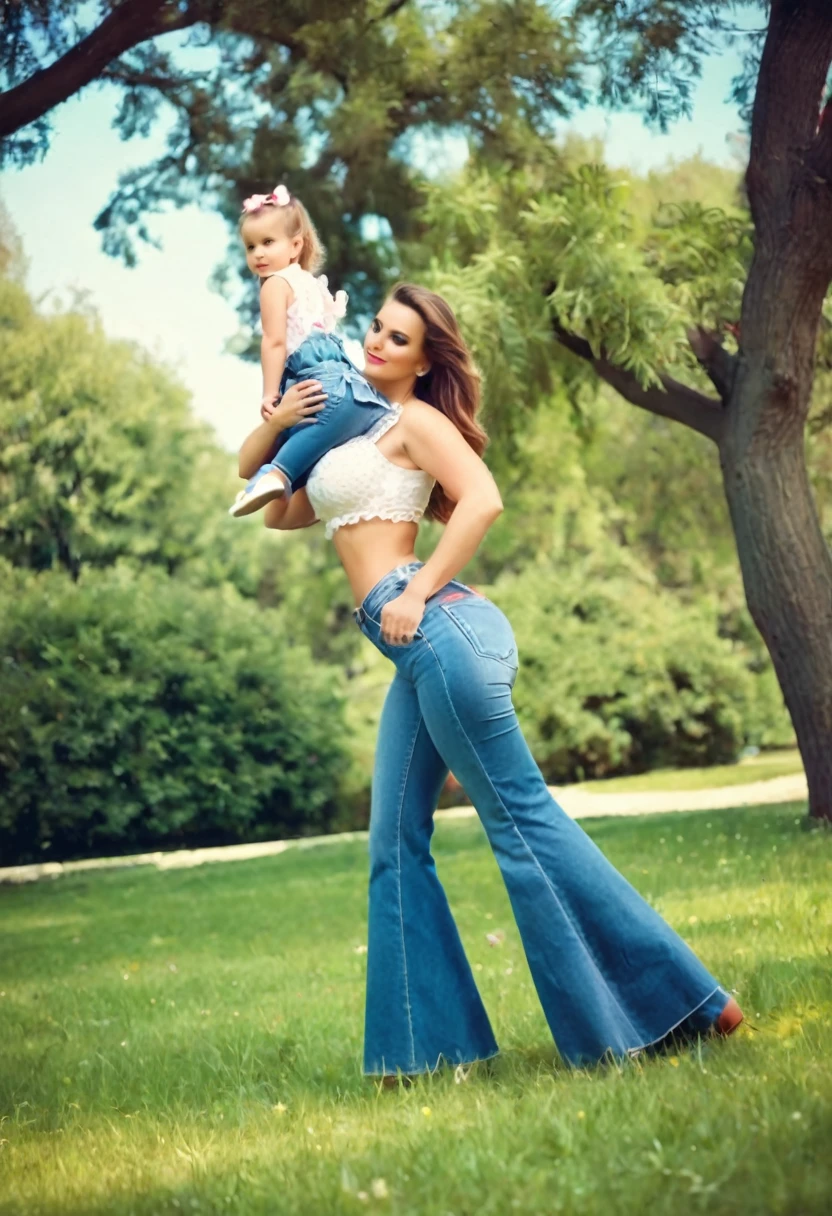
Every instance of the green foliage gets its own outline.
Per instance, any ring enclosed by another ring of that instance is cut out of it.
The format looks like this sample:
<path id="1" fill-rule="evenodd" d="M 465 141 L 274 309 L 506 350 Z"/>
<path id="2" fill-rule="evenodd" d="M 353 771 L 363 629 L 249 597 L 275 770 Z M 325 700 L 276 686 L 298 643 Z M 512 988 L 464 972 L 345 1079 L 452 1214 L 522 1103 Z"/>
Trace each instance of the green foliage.
<path id="1" fill-rule="evenodd" d="M 822 528 L 831 547 L 832 545 L 832 405 L 829 405 L 823 426 L 812 433 L 811 428 L 807 443 L 807 454 L 815 497 Z"/>
<path id="2" fill-rule="evenodd" d="M 736 548 L 722 486 L 720 468 L 710 443 L 701 436 L 670 421 L 625 406 L 611 390 L 602 390 L 592 401 L 588 400 L 581 421 L 584 440 L 580 461 L 589 485 L 615 502 L 618 514 L 614 532 L 620 543 L 632 548 L 663 585 L 692 598 L 711 592 L 730 608 L 743 602 L 741 582 L 736 560 Z"/>
<path id="3" fill-rule="evenodd" d="M 720 210 L 728 215 L 735 212 L 745 215 L 743 185 L 739 157 L 734 168 L 716 164 L 706 158 L 701 152 L 680 160 L 671 159 L 663 165 L 651 169 L 644 175 L 634 173 L 632 169 L 616 166 L 616 148 L 610 145 L 590 155 L 585 151 L 580 155 L 581 141 L 575 151 L 579 161 L 603 162 L 616 167 L 616 176 L 626 176 L 630 187 L 629 209 L 639 224 L 649 229 L 655 216 L 663 207 L 694 203 L 704 208 Z"/>
<path id="4" fill-rule="evenodd" d="M 193 419 L 187 395 L 171 374 L 130 344 L 107 339 L 97 318 L 79 302 L 66 313 L 39 315 L 19 283 L 0 278 L 0 555 L 14 564 L 37 570 L 60 568 L 76 578 L 86 567 L 103 567 L 124 559 L 137 566 L 156 565 L 171 573 L 187 569 L 194 579 L 208 583 L 231 579 L 250 592 L 254 592 L 256 551 L 264 541 L 261 531 L 240 530 L 223 513 L 237 486 L 230 459 L 213 440 L 208 429 Z"/>
<path id="5" fill-rule="evenodd" d="M 583 54 L 568 18 L 543 0 L 453 0 L 449 3 L 325 0 L 275 5 L 258 0 L 234 0 L 204 13 L 202 71 L 187 71 L 184 57 L 153 39 L 124 56 L 109 78 L 125 87 L 116 125 L 127 136 L 148 129 L 158 118 L 161 99 L 172 116 L 163 157 L 124 175 L 96 221 L 107 251 L 133 262 L 136 240 L 154 240 L 149 216 L 170 204 L 213 201 L 228 219 L 233 251 L 220 279 L 238 284 L 241 314 L 248 323 L 256 312 L 256 295 L 236 238 L 242 197 L 282 181 L 307 204 L 328 249 L 327 273 L 351 294 L 353 314 L 366 316 L 398 260 L 395 242 L 418 236 L 422 176 L 414 150 L 449 133 L 464 137 L 492 163 L 524 160 L 532 147 L 550 139 L 553 118 L 567 113 L 583 96 Z M 189 26 L 178 5 L 176 19 Z"/>
<path id="6" fill-rule="evenodd" d="M 738 46 L 745 64 L 734 84 L 735 96 L 743 103 L 747 103 L 750 84 L 747 77 L 755 61 L 759 26 L 764 25 L 767 6 L 762 0 L 737 0 L 729 5 L 722 0 L 621 0 L 577 0 L 573 15 L 588 41 L 588 49 L 598 71 L 601 101 L 613 105 L 639 103 L 648 122 L 665 132 L 674 119 L 691 113 L 693 89 L 701 74 L 703 60 L 717 50 Z M 750 26 L 745 24 L 743 10 L 749 10 Z"/>
<path id="7" fill-rule="evenodd" d="M 353 619 L 354 599 L 332 543 L 325 538 L 322 526 L 302 532 L 272 533 L 262 550 L 258 566 L 258 601 L 262 606 L 279 608 L 281 645 L 300 645 L 309 649 L 315 660 L 348 668 L 355 651 L 364 643 Z"/>
<path id="8" fill-rule="evenodd" d="M 505 510 L 489 530 L 474 559 L 465 572 L 474 583 L 493 583 L 500 575 L 522 572 L 527 566 L 542 563 L 565 568 L 591 556 L 609 553 L 620 557 L 620 538 L 629 516 L 605 485 L 592 485 L 587 474 L 592 447 L 563 391 L 543 403 L 526 421 L 525 429 L 517 439 L 515 460 L 509 468 L 500 463 L 499 483 Z"/>
<path id="9" fill-rule="evenodd" d="M 567 396 L 585 448 L 571 452 L 593 487 L 605 490 L 619 509 L 620 521 L 611 525 L 620 539 L 633 545 L 668 587 L 709 587 L 728 595 L 731 611 L 742 599 L 734 543 L 715 450 L 695 433 L 629 406 L 599 381 L 589 365 L 565 351 L 553 338 L 552 318 L 634 372 L 647 385 L 666 370 L 712 396 L 714 390 L 694 360 L 685 335 L 689 325 L 715 330 L 732 349 L 745 278 L 752 252 L 750 219 L 741 197 L 739 173 L 692 158 L 639 178 L 631 172 L 583 163 L 602 150 L 572 138 L 558 160 L 533 165 L 524 172 L 496 173 L 471 163 L 453 182 L 434 183 L 427 197 L 424 235 L 418 248 L 407 248 L 408 269 L 446 295 L 457 310 L 484 377 L 485 418 L 494 442 L 488 457 L 501 484 L 512 494 L 517 470 L 527 474 L 528 436 L 547 448 L 550 463 L 537 460 L 532 478 L 541 488 L 535 510 L 543 518 L 548 489 L 574 474 L 571 460 L 561 460 L 535 423 L 535 411 L 548 412 L 553 397 Z M 807 447 L 810 469 L 825 532 L 832 535 L 829 440 L 832 303 L 822 326 L 817 379 Z M 511 525 L 529 531 L 529 511 L 511 517 Z"/>
<path id="10" fill-rule="evenodd" d="M 407 273 L 442 294 L 454 308 L 484 378 L 484 418 L 494 441 L 494 450 L 508 461 L 515 455 L 513 444 L 527 422 L 531 409 L 552 387 L 554 371 L 551 326 L 542 286 L 528 260 L 519 213 L 527 196 L 528 180 L 522 173 L 495 175 L 470 169 L 453 182 L 430 188 L 424 212 L 425 232 L 419 246 L 406 248 Z"/>
<path id="11" fill-rule="evenodd" d="M 660 372 L 680 367 L 696 382 L 703 379 L 687 343 L 686 328 L 699 325 L 721 331 L 738 319 L 745 275 L 751 254 L 749 216 L 734 206 L 726 210 L 703 199 L 684 201 L 683 179 L 668 172 L 663 192 L 655 175 L 648 185 L 599 164 L 574 164 L 575 147 L 562 163 L 503 175 L 471 164 L 455 181 L 431 186 L 425 209 L 426 233 L 418 250 L 407 251 L 412 267 L 452 301 L 484 374 L 488 424 L 503 442 L 523 428 L 530 408 L 546 398 L 559 378 L 575 391 L 595 378 L 586 364 L 579 364 L 554 340 L 553 322 L 587 340 L 596 357 L 602 354 L 633 372 L 644 386 L 659 383 Z"/>
<path id="12" fill-rule="evenodd" d="M 0 198 L 0 276 L 18 281 L 22 278 L 25 268 L 25 260 L 23 256 L 22 243 L 1 197 Z"/>
<path id="13" fill-rule="evenodd" d="M 658 210 L 653 228 L 647 237 L 646 260 L 671 291 L 675 303 L 700 326 L 724 335 L 726 322 L 736 324 L 739 320 L 747 270 L 753 251 L 751 222 L 748 216 L 733 209 L 729 211 L 695 202 L 664 204 Z"/>
<path id="14" fill-rule="evenodd" d="M 669 766 L 692 766 L 732 762 L 745 744 L 770 745 L 791 742 L 792 733 L 773 674 L 754 675 L 754 652 L 718 635 L 718 619 L 706 602 L 686 609 L 621 555 L 616 566 L 591 559 L 564 570 L 542 564 L 497 581 L 490 595 L 506 612 L 514 627 L 522 664 L 514 695 L 520 720 L 538 764 L 549 780 L 562 782 Z"/>
<path id="15" fill-rule="evenodd" d="M 401 242 L 420 241 L 423 167 L 441 173 L 443 137 L 463 137 L 481 168 L 523 170 L 557 162 L 554 125 L 596 94 L 608 105 L 640 103 L 659 126 L 689 107 L 692 86 L 707 55 L 735 43 L 751 63 L 758 38 L 715 0 L 663 0 L 651 3 L 584 0 L 563 7 L 544 0 L 456 0 L 438 5 L 419 0 L 289 0 L 277 6 L 258 0 L 231 0 L 219 5 L 160 0 L 133 8 L 130 39 L 118 57 L 102 65 L 110 88 L 121 91 L 115 124 L 124 138 L 146 135 L 164 116 L 168 121 L 166 152 L 156 161 L 126 173 L 96 222 L 108 251 L 134 262 L 136 240 L 154 241 L 150 216 L 168 205 L 215 200 L 228 218 L 235 253 L 218 277 L 227 284 L 243 268 L 235 238 L 241 198 L 282 179 L 307 202 L 328 246 L 330 274 L 350 288 L 355 309 L 362 315 L 374 306 L 379 287 L 400 265 Z M 118 6 L 115 0 L 91 6 L 79 0 L 24 0 L 8 7 L 0 43 L 0 65 L 7 87 L 29 87 L 47 65 L 70 95 L 78 86 L 64 58 Z M 4 140 L 1 151 L 10 164 L 27 164 L 43 155 L 51 136 L 48 113 Z M 241 313 L 251 319 L 255 295 L 244 272 Z M 637 268 L 620 266 L 622 284 Z"/>
<path id="16" fill-rule="evenodd" d="M 0 852 L 7 863 L 97 853 L 323 833 L 338 821 L 342 773 L 347 761 L 338 670 L 314 662 L 306 649 L 284 645 L 278 616 L 262 610 L 229 587 L 201 591 L 158 572 L 90 571 L 76 584 L 59 572 L 36 575 L 3 567 L 0 594 L 4 607 L 0 624 Z"/>
<path id="17" fill-rule="evenodd" d="M 678 361 L 686 315 L 680 308 L 659 277 L 649 273 L 642 250 L 632 238 L 632 220 L 626 208 L 628 188 L 625 181 L 615 181 L 604 166 L 582 166 L 564 182 L 559 193 L 529 199 L 527 209 L 521 216 L 528 241 L 528 260 L 536 268 L 535 279 L 545 281 L 547 271 L 554 285 L 548 295 L 553 315 L 563 327 L 586 338 L 597 356 L 604 352 L 613 360 L 633 371 L 645 385 L 656 379 L 655 367 Z"/>

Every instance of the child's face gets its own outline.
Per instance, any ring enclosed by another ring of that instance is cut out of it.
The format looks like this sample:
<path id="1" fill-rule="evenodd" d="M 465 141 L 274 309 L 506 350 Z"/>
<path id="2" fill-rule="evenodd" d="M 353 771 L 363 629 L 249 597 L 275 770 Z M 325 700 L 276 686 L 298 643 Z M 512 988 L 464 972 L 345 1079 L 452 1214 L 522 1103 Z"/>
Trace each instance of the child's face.
<path id="1" fill-rule="evenodd" d="M 241 231 L 241 235 L 246 252 L 247 265 L 251 271 L 261 277 L 284 269 L 298 258 L 303 243 L 302 236 L 289 237 L 283 230 L 280 218 L 275 208 L 264 208 L 263 214 L 250 217 L 244 221 Z"/>
<path id="2" fill-rule="evenodd" d="M 424 348 L 426 329 L 424 322 L 417 312 L 408 306 L 394 300 L 387 300 L 371 323 L 364 340 L 365 371 L 376 383 L 396 382 L 418 376 L 428 369 L 430 363 Z"/>

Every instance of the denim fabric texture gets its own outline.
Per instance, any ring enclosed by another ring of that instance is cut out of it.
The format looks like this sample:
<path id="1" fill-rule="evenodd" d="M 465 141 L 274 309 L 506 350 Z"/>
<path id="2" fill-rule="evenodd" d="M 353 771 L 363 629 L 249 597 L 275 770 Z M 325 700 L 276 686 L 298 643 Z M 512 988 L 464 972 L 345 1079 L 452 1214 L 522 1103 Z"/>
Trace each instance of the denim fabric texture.
<path id="1" fill-rule="evenodd" d="M 511 699 L 518 659 L 511 625 L 495 604 L 455 580 L 431 597 L 414 641 L 397 647 L 381 640 L 382 607 L 401 593 L 421 565 L 416 563 L 392 570 L 372 589 L 354 615 L 365 636 L 397 667 L 382 713 L 373 781 L 369 846 L 370 857 L 368 957 L 364 1068 L 366 1074 L 416 1073 L 493 1056 L 499 1050 L 431 855 L 434 809 L 450 767 L 474 803 L 499 864 L 540 1001 L 561 1057 L 572 1066 L 584 1066 L 659 1044 L 672 1031 L 681 1035 L 708 1031 L 730 998 L 687 945 L 606 858 L 577 823 L 554 800 L 520 730 Z"/>
<path id="2" fill-rule="evenodd" d="M 321 332 L 311 335 L 287 358 L 280 386 L 281 395 L 294 384 L 311 379 L 319 380 L 328 396 L 323 409 L 314 415 L 314 421 L 300 423 L 285 432 L 286 438 L 273 461 L 261 466 L 247 484 L 249 489 L 266 473 L 278 469 L 287 477 L 293 490 L 304 485 L 312 468 L 327 451 L 368 431 L 390 408 L 390 403 L 370 384 L 350 361 L 339 337 Z"/>

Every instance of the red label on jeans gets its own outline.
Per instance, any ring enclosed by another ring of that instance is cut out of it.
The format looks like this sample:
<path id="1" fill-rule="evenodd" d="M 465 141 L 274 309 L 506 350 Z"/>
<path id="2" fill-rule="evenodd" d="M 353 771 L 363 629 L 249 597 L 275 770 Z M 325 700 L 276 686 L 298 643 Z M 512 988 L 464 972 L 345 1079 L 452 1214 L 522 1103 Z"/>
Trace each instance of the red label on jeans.
<path id="1" fill-rule="evenodd" d="M 440 602 L 444 603 L 465 598 L 465 593 L 461 592 L 456 592 L 443 596 Z"/>

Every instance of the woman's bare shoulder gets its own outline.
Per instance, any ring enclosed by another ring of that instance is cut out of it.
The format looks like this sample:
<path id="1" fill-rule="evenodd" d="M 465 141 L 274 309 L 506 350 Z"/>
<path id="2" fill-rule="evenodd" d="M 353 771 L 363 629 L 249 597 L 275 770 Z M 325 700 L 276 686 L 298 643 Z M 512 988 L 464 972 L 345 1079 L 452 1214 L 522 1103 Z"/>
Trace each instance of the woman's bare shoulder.
<path id="1" fill-rule="evenodd" d="M 449 430 L 455 433 L 457 429 L 451 421 L 436 408 L 427 403 L 420 400 L 413 400 L 402 407 L 401 421 L 407 433 L 415 435 L 438 434 L 445 434 Z"/>

